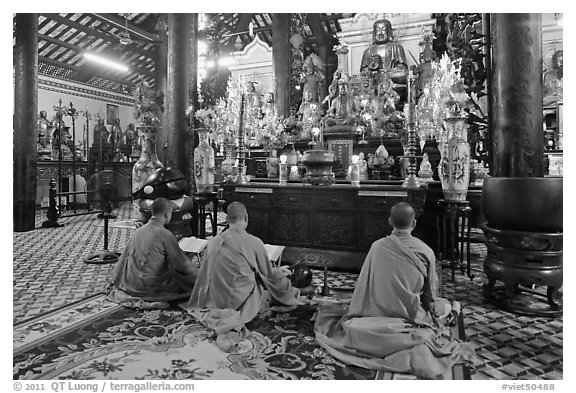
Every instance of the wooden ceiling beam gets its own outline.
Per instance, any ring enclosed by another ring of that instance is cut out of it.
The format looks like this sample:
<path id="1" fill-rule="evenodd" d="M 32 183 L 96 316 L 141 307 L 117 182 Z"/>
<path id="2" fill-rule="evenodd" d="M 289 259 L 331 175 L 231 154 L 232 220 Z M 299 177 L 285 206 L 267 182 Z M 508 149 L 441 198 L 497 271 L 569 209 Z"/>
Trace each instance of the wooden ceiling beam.
<path id="1" fill-rule="evenodd" d="M 73 72 L 77 73 L 77 75 L 81 73 L 81 68 L 77 66 L 72 65 L 48 58 L 40 56 L 38 60 L 47 64 L 62 68 L 67 69 Z M 98 77 L 112 81 L 117 83 L 129 85 L 133 85 L 133 84 L 124 79 L 118 77 L 114 75 L 109 75 L 105 73 L 99 72 L 102 70 L 95 69 L 91 76 Z"/>
<path id="2" fill-rule="evenodd" d="M 108 42 L 112 45 L 116 45 L 119 41 L 118 37 L 113 34 L 109 33 L 105 33 L 97 28 L 92 28 L 87 26 L 63 17 L 57 14 L 42 14 L 47 18 L 51 19 L 60 24 L 66 25 L 70 27 L 73 27 L 84 32 L 88 35 L 96 37 Z M 150 57 L 150 51 L 146 51 L 142 50 L 134 44 L 129 44 L 131 45 L 126 45 L 127 51 L 135 52 L 145 56 Z"/>
<path id="3" fill-rule="evenodd" d="M 130 22 L 125 20 L 125 18 L 122 18 L 113 14 L 105 13 L 101 14 L 95 13 L 97 14 L 92 14 L 102 21 L 113 24 L 120 30 L 127 29 L 129 33 L 132 33 L 139 36 L 142 39 L 149 41 L 153 43 L 159 40 L 158 35 L 153 34 L 146 31 L 138 27 Z"/>
<path id="4" fill-rule="evenodd" d="M 252 13 L 240 13 L 239 16 L 238 21 L 235 26 L 233 32 L 229 38 L 229 40 L 225 46 L 229 48 L 229 49 L 233 49 L 233 46 L 236 40 L 236 37 L 242 33 L 248 30 L 248 27 L 253 15 Z"/>

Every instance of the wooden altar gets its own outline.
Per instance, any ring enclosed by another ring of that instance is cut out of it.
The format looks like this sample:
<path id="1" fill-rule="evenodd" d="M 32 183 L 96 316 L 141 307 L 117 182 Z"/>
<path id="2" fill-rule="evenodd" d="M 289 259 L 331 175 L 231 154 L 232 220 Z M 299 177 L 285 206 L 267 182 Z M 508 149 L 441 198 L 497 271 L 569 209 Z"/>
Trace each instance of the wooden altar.
<path id="1" fill-rule="evenodd" d="M 428 187 L 416 189 L 401 188 L 401 181 L 369 181 L 361 183 L 360 187 L 352 187 L 350 183 L 338 182 L 330 186 L 314 186 L 297 182 L 290 182 L 284 187 L 272 179 L 254 179 L 247 185 L 223 184 L 223 195 L 227 202 L 239 201 L 245 204 L 249 212 L 248 232 L 258 237 L 266 243 L 286 246 L 283 256 L 284 263 L 294 263 L 304 260 L 313 267 L 333 263 L 353 271 L 361 267 L 367 252 L 374 241 L 390 234 L 392 229 L 388 221 L 391 207 L 397 202 L 406 201 L 415 206 L 418 215 L 417 224 L 414 234 L 436 249 L 436 202 L 444 197 L 439 182 L 431 182 Z M 481 187 L 470 186 L 469 198 L 473 211 L 472 223 L 475 227 L 482 221 L 481 204 Z"/>

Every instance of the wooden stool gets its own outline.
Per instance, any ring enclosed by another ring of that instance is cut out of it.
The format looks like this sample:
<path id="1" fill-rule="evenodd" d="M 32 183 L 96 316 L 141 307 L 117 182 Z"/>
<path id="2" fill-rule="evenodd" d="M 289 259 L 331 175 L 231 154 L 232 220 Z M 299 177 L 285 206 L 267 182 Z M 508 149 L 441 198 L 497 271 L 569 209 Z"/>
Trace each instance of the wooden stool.
<path id="1" fill-rule="evenodd" d="M 217 192 L 213 192 L 209 193 L 201 193 L 194 195 L 193 199 L 194 205 L 194 213 L 192 220 L 192 234 L 197 237 L 205 239 L 206 237 L 206 218 L 210 219 L 212 230 L 212 236 L 216 236 L 217 232 L 217 219 L 219 199 Z M 205 209 L 208 204 L 212 203 L 212 209 Z"/>
<path id="2" fill-rule="evenodd" d="M 464 248 L 466 245 L 466 273 L 471 280 L 474 276 L 471 271 L 470 258 L 470 223 L 471 209 L 468 205 L 469 201 L 450 201 L 442 199 L 438 201 L 437 225 L 438 241 L 438 258 L 441 263 L 447 262 L 452 271 L 452 280 L 455 280 L 455 271 L 458 267 L 463 275 L 464 273 Z"/>

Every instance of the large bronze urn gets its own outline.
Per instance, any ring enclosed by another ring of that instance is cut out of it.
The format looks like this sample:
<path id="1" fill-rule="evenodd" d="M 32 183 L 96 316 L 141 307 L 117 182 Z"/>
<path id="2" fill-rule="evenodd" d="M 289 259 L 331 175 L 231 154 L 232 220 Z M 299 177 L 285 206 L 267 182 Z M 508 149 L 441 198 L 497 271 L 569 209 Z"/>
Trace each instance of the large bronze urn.
<path id="1" fill-rule="evenodd" d="M 332 169 L 335 162 L 335 156 L 330 150 L 311 150 L 306 152 L 305 152 L 302 163 L 306 169 L 306 172 L 304 177 L 306 181 L 314 185 L 328 185 L 333 183 L 335 178 Z"/>
<path id="2" fill-rule="evenodd" d="M 562 314 L 563 258 L 563 178 L 526 178 L 489 178 L 484 181 L 482 199 L 483 210 L 487 221 L 482 227 L 486 239 L 487 255 L 484 264 L 484 271 L 489 281 L 485 286 L 485 295 L 492 300 L 496 300 L 503 308 L 522 314 L 548 316 L 556 316 Z M 539 296 L 543 294 L 533 289 L 542 286 L 547 287 L 546 296 L 548 308 L 543 308 L 536 303 L 521 301 L 520 296 L 523 292 Z M 505 285 L 499 288 L 495 285 L 497 280 L 502 281 Z"/>

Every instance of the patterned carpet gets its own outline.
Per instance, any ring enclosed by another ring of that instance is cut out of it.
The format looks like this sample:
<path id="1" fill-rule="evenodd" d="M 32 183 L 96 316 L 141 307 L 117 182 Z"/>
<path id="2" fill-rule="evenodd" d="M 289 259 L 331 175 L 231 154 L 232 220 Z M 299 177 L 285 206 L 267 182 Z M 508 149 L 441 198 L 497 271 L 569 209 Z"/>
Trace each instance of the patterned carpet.
<path id="1" fill-rule="evenodd" d="M 41 224 L 45 219 L 45 211 L 37 211 L 36 230 L 13 234 L 13 323 L 18 326 L 35 317 L 103 292 L 106 288 L 114 265 L 89 265 L 84 263 L 83 259 L 103 249 L 103 223 L 95 214 L 59 219 L 66 225 L 62 228 L 42 229 Z M 477 276 L 472 280 L 457 273 L 455 281 L 451 280 L 450 271 L 445 268 L 443 278 L 443 297 L 460 301 L 465 312 L 465 328 L 469 341 L 475 345 L 480 363 L 471 373 L 472 379 L 563 379 L 563 318 L 544 318 L 521 316 L 498 309 L 483 298 L 482 289 L 485 280 L 481 272 L 481 263 L 486 251 L 484 245 L 473 245 L 473 265 Z M 109 238 L 109 249 L 121 251 L 134 230 L 132 225 L 138 217 L 138 210 L 128 203 L 115 210 L 118 217 L 110 221 Z M 345 280 L 339 285 L 351 287 L 355 283 L 335 276 L 331 280 Z M 320 285 L 320 278 L 315 274 L 315 281 Z"/>

